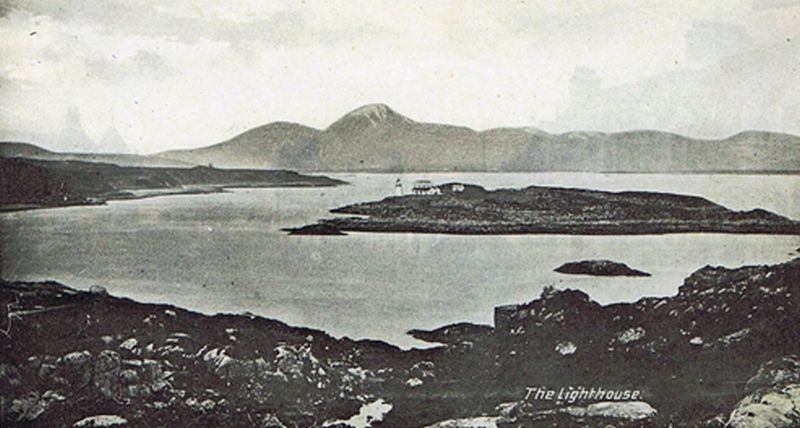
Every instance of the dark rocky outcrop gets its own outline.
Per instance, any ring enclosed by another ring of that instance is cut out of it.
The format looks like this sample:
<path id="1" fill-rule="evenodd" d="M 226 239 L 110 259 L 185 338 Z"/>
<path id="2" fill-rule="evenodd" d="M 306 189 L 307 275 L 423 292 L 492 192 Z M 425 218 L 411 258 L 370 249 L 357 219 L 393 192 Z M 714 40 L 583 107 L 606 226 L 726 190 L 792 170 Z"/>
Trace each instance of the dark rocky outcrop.
<path id="1" fill-rule="evenodd" d="M 553 271 L 565 274 L 574 274 L 598 276 L 622 276 L 649 277 L 651 274 L 639 270 L 633 269 L 623 263 L 606 260 L 588 260 L 584 261 L 565 263 Z"/>
<path id="2" fill-rule="evenodd" d="M 704 267 L 687 278 L 675 296 L 602 306 L 580 291 L 549 288 L 531 302 L 496 308 L 494 329 L 457 325 L 432 331 L 445 345 L 429 349 L 404 351 L 381 342 L 335 339 L 320 331 L 288 326 L 280 322 L 249 315 L 204 315 L 165 305 L 142 304 L 110 294 L 82 292 L 54 283 L 0 283 L 0 426 L 70 426 L 87 418 L 103 416 L 135 426 L 274 426 L 296 427 L 347 426 L 354 415 L 374 412 L 372 427 L 464 426 L 477 420 L 503 427 L 541 427 L 604 426 L 627 427 L 724 427 L 796 426 L 800 333 L 794 327 L 800 319 L 800 258 L 783 264 L 737 268 Z M 556 390 L 580 387 L 638 391 L 636 398 L 617 400 L 608 398 L 540 399 L 527 394 L 533 386 Z"/>

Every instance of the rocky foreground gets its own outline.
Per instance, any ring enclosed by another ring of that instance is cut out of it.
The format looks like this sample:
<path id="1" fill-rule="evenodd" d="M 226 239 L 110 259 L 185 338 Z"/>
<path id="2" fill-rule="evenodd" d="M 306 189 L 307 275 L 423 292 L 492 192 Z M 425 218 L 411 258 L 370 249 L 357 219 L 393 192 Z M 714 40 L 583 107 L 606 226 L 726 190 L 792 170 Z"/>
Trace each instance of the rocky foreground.
<path id="1" fill-rule="evenodd" d="M 689 276 L 674 297 L 643 299 L 635 303 L 601 306 L 581 291 L 548 289 L 532 302 L 496 308 L 494 328 L 459 324 L 418 336 L 446 343 L 434 349 L 404 351 L 381 342 L 335 339 L 320 331 L 287 326 L 280 322 L 249 315 L 205 315 L 165 305 L 143 304 L 106 294 L 100 286 L 83 293 L 55 283 L 1 283 L 0 290 L 0 426 L 120 426 L 411 427 L 425 426 L 448 427 L 652 427 L 800 427 L 800 345 L 800 258 L 783 264 L 732 269 L 706 266 Z M 587 398 L 571 391 L 613 391 Z M 555 390 L 553 397 L 537 396 L 537 390 Z"/>
<path id="2" fill-rule="evenodd" d="M 762 209 L 746 211 L 734 211 L 701 197 L 641 191 L 611 192 L 582 189 L 533 186 L 521 189 L 501 189 L 489 191 L 479 186 L 459 183 L 449 183 L 430 188 L 429 194 L 388 197 L 380 201 L 355 204 L 333 209 L 331 213 L 356 215 L 358 217 L 344 217 L 320 220 L 318 224 L 288 230 L 293 234 L 314 234 L 319 229 L 327 233 L 347 231 L 470 234 L 530 234 L 619 235 L 678 233 L 723 233 L 800 234 L 800 223 Z"/>

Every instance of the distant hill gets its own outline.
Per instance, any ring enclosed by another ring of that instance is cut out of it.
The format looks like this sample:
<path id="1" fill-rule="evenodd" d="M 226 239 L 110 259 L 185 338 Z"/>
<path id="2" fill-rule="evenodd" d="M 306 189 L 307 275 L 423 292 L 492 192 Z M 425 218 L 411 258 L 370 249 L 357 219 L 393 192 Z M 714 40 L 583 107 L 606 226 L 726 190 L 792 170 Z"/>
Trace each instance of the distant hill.
<path id="1" fill-rule="evenodd" d="M 40 160 L 61 161 L 76 161 L 106 163 L 115 164 L 120 166 L 141 167 L 167 167 L 190 166 L 194 164 L 181 161 L 143 155 L 127 154 L 101 153 L 78 153 L 58 152 L 50 151 L 30 143 L 18 142 L 0 142 L 0 156 L 8 158 L 23 158 Z"/>
<path id="2" fill-rule="evenodd" d="M 292 169 L 316 169 L 319 156 L 319 142 L 317 141 L 320 131 L 303 125 L 286 122 L 276 122 L 249 130 L 227 141 L 203 148 L 184 150 L 176 150 L 159 153 L 156 157 L 164 159 L 170 159 L 192 164 L 210 164 L 233 167 L 284 168 L 284 165 L 293 165 Z"/>
<path id="3" fill-rule="evenodd" d="M 661 131 L 641 130 L 614 133 L 594 132 L 571 132 L 555 135 L 535 128 L 498 128 L 478 132 L 469 128 L 450 125 L 417 122 L 382 104 L 370 104 L 351 111 L 325 129 L 318 130 L 297 124 L 278 122 L 253 129 L 224 142 L 203 148 L 162 152 L 155 157 L 195 164 L 213 164 L 218 166 L 285 168 L 312 171 L 433 172 L 458 171 L 506 171 L 511 172 L 564 171 L 606 172 L 800 172 L 800 137 L 786 134 L 750 131 L 719 140 L 702 140 Z"/>

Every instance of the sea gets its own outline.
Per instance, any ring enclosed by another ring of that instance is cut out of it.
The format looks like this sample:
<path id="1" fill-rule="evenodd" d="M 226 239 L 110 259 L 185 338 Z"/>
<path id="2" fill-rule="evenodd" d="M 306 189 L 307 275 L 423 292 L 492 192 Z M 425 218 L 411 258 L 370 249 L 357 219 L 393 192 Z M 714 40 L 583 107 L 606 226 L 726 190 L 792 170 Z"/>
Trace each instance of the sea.
<path id="1" fill-rule="evenodd" d="M 112 294 L 146 302 L 168 303 L 205 313 L 251 313 L 296 325 L 324 330 L 334 336 L 382 340 L 404 348 L 430 346 L 405 334 L 410 328 L 431 329 L 460 321 L 492 325 L 494 306 L 529 301 L 538 297 L 545 286 L 583 290 L 601 304 L 636 301 L 644 296 L 674 296 L 686 276 L 706 265 L 736 267 L 744 265 L 778 263 L 800 256 L 800 236 L 729 234 L 676 234 L 633 236 L 581 236 L 559 235 L 475 236 L 430 234 L 352 233 L 346 236 L 291 236 L 281 230 L 336 216 L 328 210 L 352 203 L 377 200 L 395 194 L 398 178 L 407 191 L 414 180 L 427 179 L 437 183 L 460 182 L 480 185 L 489 189 L 540 185 L 611 190 L 643 190 L 698 195 L 738 211 L 760 208 L 800 220 L 800 175 L 527 173 L 365 174 L 325 174 L 347 181 L 348 185 L 329 188 L 299 188 L 231 189 L 223 193 L 164 196 L 112 202 L 101 206 L 80 206 L 1 213 L 0 218 L 0 273 L 4 279 L 31 281 L 54 280 L 82 290 L 100 284 Z M 610 259 L 653 274 L 649 277 L 597 277 L 560 274 L 552 271 L 563 263 L 588 259 Z"/>

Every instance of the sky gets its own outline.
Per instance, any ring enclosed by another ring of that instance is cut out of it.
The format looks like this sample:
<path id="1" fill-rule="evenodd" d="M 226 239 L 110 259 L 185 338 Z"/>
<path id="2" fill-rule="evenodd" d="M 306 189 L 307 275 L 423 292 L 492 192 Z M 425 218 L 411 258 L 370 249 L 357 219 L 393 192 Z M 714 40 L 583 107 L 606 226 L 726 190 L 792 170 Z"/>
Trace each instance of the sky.
<path id="1" fill-rule="evenodd" d="M 54 150 L 128 151 L 142 153 L 209 145 L 271 121 L 293 121 L 322 129 L 347 112 L 367 103 L 384 103 L 414 120 L 456 124 L 480 130 L 504 126 L 535 126 L 547 131 L 657 129 L 704 138 L 721 138 L 752 129 L 800 134 L 800 0 L 608 1 L 376 1 L 138 0 L 0 0 L 0 139 L 26 140 Z"/>

